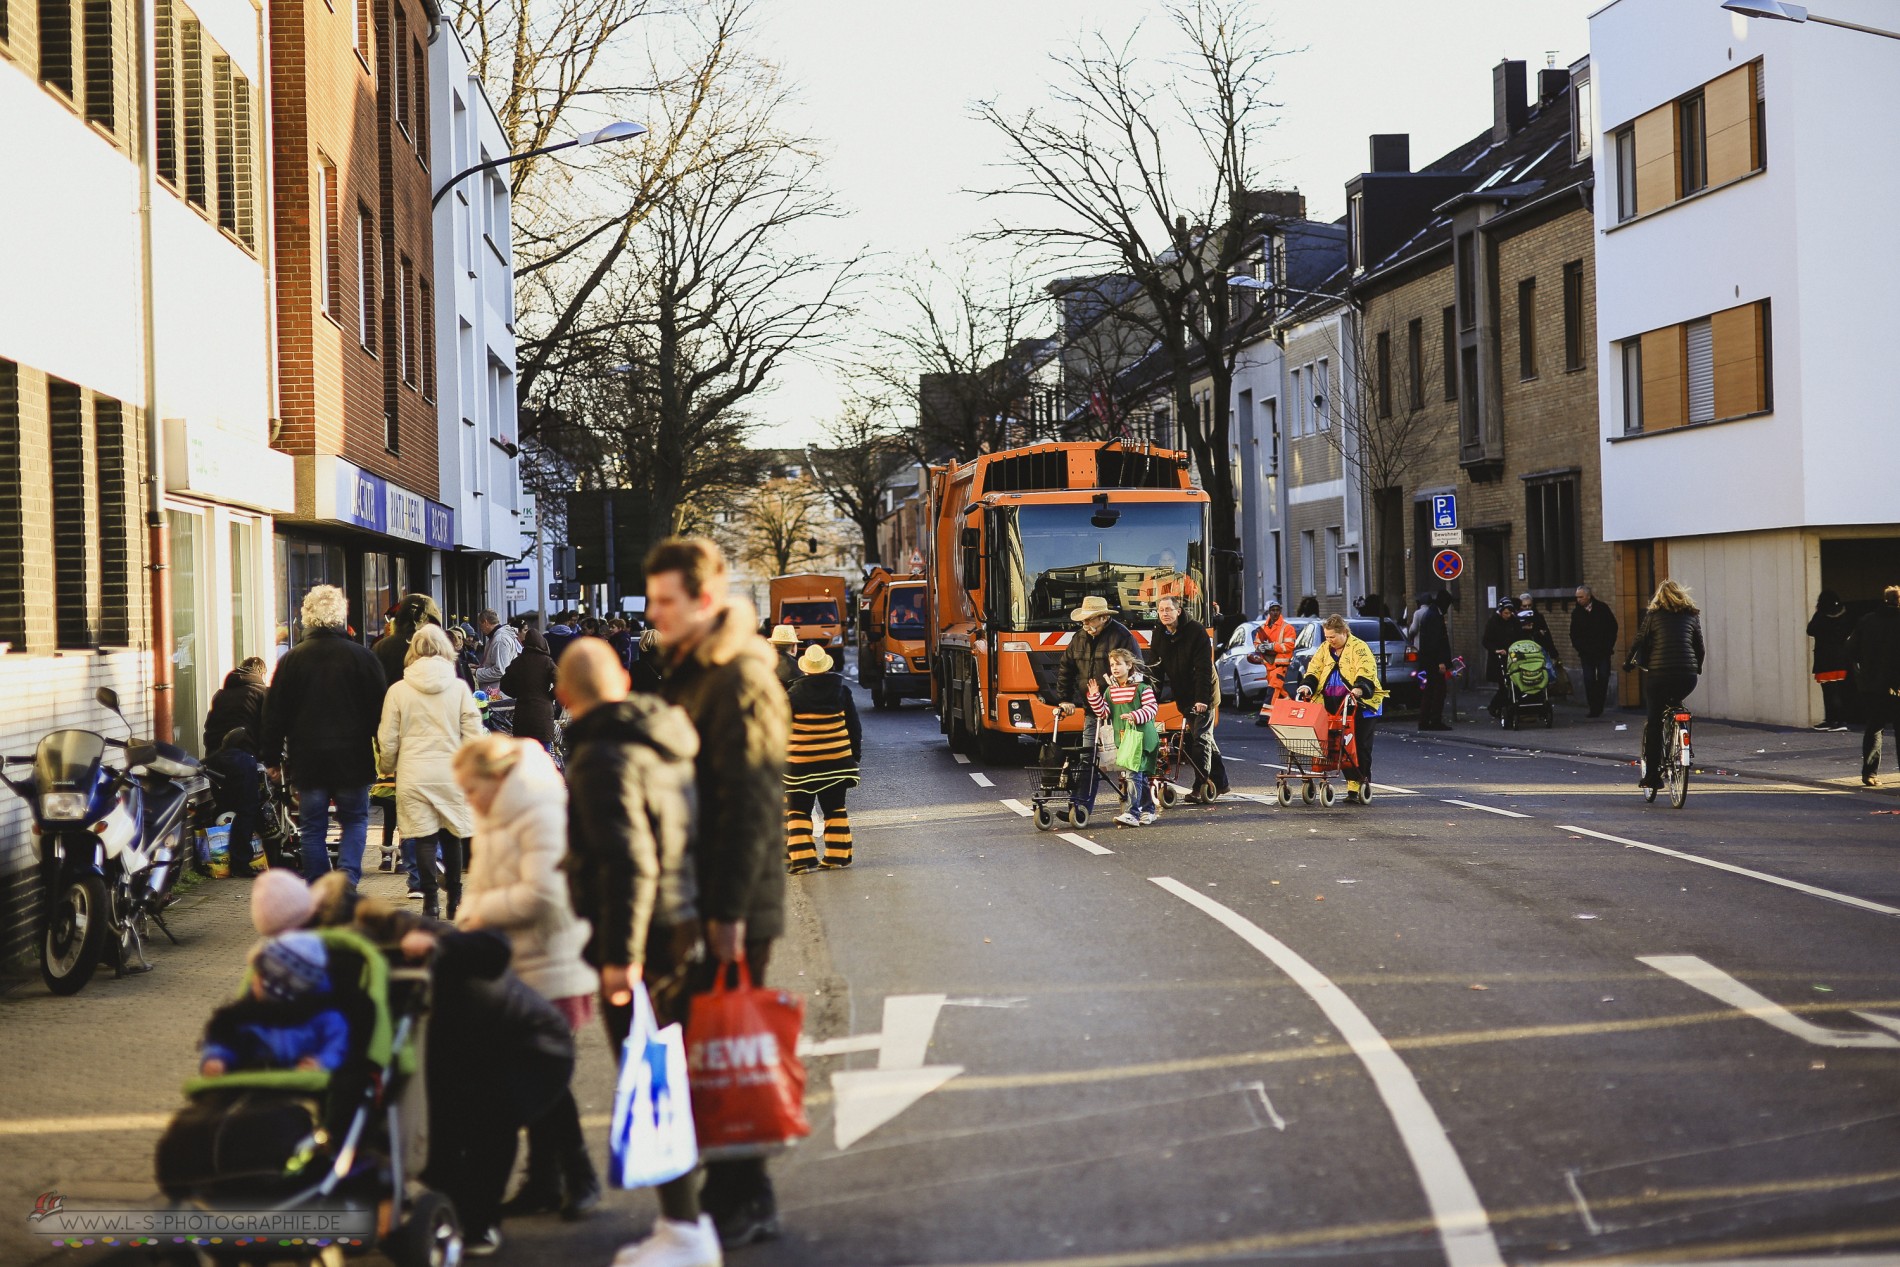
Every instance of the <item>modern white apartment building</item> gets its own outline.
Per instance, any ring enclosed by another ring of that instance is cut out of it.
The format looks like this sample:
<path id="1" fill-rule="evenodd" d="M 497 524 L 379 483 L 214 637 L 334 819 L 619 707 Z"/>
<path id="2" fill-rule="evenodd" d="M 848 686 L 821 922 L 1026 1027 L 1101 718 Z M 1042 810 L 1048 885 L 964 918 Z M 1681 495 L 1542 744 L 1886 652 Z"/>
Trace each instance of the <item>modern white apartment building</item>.
<path id="1" fill-rule="evenodd" d="M 435 348 L 438 361 L 440 500 L 454 509 L 454 550 L 441 555 L 445 610 L 470 615 L 487 606 L 505 614 L 537 605 L 539 583 L 517 585 L 522 598 L 509 605 L 506 571 L 510 561 L 523 557 L 538 583 L 533 502 L 520 481 L 520 441 L 515 384 L 516 351 L 511 210 L 506 166 L 466 176 L 440 197 L 434 208 L 434 269 L 437 295 Z M 444 22 L 429 50 L 433 162 L 437 188 L 468 168 L 507 156 L 511 147 L 458 34 Z"/>
<path id="2" fill-rule="evenodd" d="M 1806 726 L 1823 716 L 1804 629 L 1819 590 L 1833 589 L 1858 610 L 1900 579 L 1900 439 L 1887 372 L 1900 331 L 1900 258 L 1878 228 L 1900 192 L 1900 41 L 1831 27 L 1743 18 L 1708 2 L 1616 0 L 1593 15 L 1587 81 L 1594 108 L 1586 122 L 1595 165 L 1597 315 L 1604 533 L 1618 547 L 1619 589 L 1645 592 L 1666 574 L 1689 586 L 1702 607 L 1710 657 L 1694 704 L 1711 716 Z M 1827 16 L 1894 28 L 1893 6 L 1869 0 L 1828 0 Z"/>

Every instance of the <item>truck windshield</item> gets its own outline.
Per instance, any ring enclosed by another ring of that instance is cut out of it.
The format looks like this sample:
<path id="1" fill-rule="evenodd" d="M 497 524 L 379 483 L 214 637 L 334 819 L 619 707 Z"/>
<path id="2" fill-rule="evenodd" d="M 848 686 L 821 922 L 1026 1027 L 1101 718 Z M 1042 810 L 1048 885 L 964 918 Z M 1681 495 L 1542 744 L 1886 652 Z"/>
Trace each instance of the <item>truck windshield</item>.
<path id="1" fill-rule="evenodd" d="M 922 638 L 924 627 L 924 591 L 922 587 L 891 590 L 888 618 L 890 636 L 906 638 Z"/>
<path id="2" fill-rule="evenodd" d="M 803 602 L 786 602 L 780 606 L 780 623 L 795 625 L 826 625 L 840 623 L 837 603 L 826 601 L 807 601 Z"/>
<path id="3" fill-rule="evenodd" d="M 1106 599 L 1123 623 L 1136 628 L 1156 623 L 1154 604 L 1163 594 L 1183 598 L 1189 615 L 1206 623 L 1205 506 L 1200 503 L 1133 503 L 1113 507 L 1120 513 L 1113 526 L 1099 529 L 1090 522 L 1096 511 L 1092 504 L 1029 505 L 1004 509 L 998 513 L 997 599 L 994 613 L 1015 630 L 1060 629 L 1071 627 L 1070 612 L 1091 594 Z"/>

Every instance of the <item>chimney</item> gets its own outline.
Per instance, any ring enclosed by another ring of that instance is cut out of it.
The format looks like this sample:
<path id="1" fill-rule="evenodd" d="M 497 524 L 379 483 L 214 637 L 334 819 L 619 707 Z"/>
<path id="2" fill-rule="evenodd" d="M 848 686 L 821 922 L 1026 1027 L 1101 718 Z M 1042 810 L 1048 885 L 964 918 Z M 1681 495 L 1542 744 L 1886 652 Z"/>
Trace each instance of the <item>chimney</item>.
<path id="1" fill-rule="evenodd" d="M 1494 143 L 1505 142 L 1528 122 L 1526 63 L 1521 60 L 1507 60 L 1499 62 L 1494 69 L 1494 123 L 1492 138 Z"/>
<path id="2" fill-rule="evenodd" d="M 1370 171 L 1376 173 L 1409 173 L 1409 134 L 1373 134 L 1370 138 Z"/>
<path id="3" fill-rule="evenodd" d="M 1238 203 L 1246 215 L 1266 217 L 1286 221 L 1297 221 L 1306 219 L 1306 205 L 1304 197 L 1296 190 L 1248 190 L 1239 195 Z"/>
<path id="4" fill-rule="evenodd" d="M 1569 85 L 1570 75 L 1567 70 L 1555 68 L 1545 68 L 1539 70 L 1539 106 L 1549 106 L 1565 89 Z"/>

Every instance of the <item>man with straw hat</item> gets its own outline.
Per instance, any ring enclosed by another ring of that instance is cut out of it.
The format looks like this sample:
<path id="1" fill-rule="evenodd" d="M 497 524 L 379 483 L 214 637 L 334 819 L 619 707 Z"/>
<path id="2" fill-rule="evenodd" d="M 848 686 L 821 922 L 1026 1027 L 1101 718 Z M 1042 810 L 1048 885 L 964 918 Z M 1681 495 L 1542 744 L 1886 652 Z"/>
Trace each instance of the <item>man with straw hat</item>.
<path id="1" fill-rule="evenodd" d="M 1082 627 L 1071 638 L 1058 669 L 1056 702 L 1059 713 L 1066 717 L 1084 705 L 1088 681 L 1107 681 L 1110 677 L 1110 654 L 1119 648 L 1131 652 L 1139 664 L 1143 659 L 1142 651 L 1127 627 L 1115 619 L 1107 599 L 1090 594 L 1084 598 L 1081 606 L 1072 610 L 1070 619 Z M 1094 712 L 1084 709 L 1084 748 L 1094 761 L 1097 725 Z M 1087 803 L 1093 809 L 1093 783 L 1092 779 Z"/>
<path id="2" fill-rule="evenodd" d="M 788 624 L 778 624 L 772 628 L 769 639 L 773 647 L 776 659 L 776 671 L 780 681 L 788 690 L 801 676 L 798 664 L 798 635 L 795 627 Z"/>
<path id="3" fill-rule="evenodd" d="M 862 731 L 852 692 L 823 646 L 811 645 L 796 662 L 802 676 L 789 689 L 793 722 L 786 771 L 787 871 L 799 875 L 819 868 L 838 869 L 852 865 L 852 836 L 846 809 L 846 791 L 860 781 Z M 821 862 L 814 843 L 813 804 L 819 808 L 824 826 L 824 852 Z"/>

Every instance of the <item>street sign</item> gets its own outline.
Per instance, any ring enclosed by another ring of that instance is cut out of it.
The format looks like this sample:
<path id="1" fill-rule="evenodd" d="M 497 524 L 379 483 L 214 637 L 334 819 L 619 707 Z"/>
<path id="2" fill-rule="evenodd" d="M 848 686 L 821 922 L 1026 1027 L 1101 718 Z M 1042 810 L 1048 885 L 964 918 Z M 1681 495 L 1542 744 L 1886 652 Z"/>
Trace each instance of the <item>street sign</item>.
<path id="1" fill-rule="evenodd" d="M 1433 548 L 1458 547 L 1464 545 L 1464 535 L 1461 529 L 1452 528 L 1448 529 L 1436 528 L 1431 531 L 1430 538 L 1430 544 Z"/>
<path id="2" fill-rule="evenodd" d="M 510 586 L 506 590 L 506 601 L 513 602 L 522 602 L 528 599 L 528 591 L 523 587 Z"/>
<path id="3" fill-rule="evenodd" d="M 924 565 L 924 561 L 920 551 L 914 548 L 910 553 L 909 560 L 909 567 L 911 572 L 921 572 Z"/>
<path id="4" fill-rule="evenodd" d="M 1432 565 L 1435 575 L 1441 580 L 1449 582 L 1457 579 L 1462 573 L 1464 562 L 1461 555 L 1455 550 L 1446 549 L 1438 552 L 1433 558 Z"/>
<path id="5" fill-rule="evenodd" d="M 531 569 L 525 567 L 510 567 L 506 569 L 506 579 L 510 582 L 525 582 L 531 579 Z"/>
<path id="6" fill-rule="evenodd" d="M 1432 496 L 1432 527 L 1439 530 L 1455 529 L 1459 526 L 1455 494 L 1441 494 Z"/>

